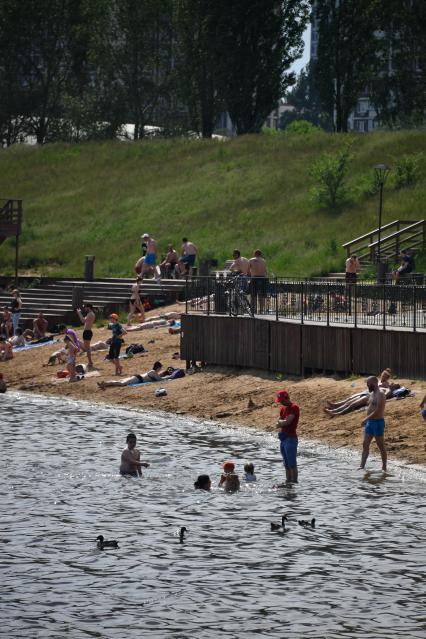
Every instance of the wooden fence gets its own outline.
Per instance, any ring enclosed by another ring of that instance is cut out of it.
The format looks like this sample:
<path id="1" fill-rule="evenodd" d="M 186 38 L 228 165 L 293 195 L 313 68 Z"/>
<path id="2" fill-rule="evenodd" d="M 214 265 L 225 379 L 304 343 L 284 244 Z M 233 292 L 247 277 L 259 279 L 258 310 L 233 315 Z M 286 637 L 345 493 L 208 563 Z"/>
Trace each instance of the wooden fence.
<path id="1" fill-rule="evenodd" d="M 182 315 L 181 356 L 184 360 L 205 361 L 212 364 L 268 370 L 298 376 L 319 372 L 353 374 L 376 374 L 388 366 L 401 377 L 424 379 L 426 375 L 426 333 L 417 333 L 398 331 L 305 325 L 273 320 L 238 317 Z"/>

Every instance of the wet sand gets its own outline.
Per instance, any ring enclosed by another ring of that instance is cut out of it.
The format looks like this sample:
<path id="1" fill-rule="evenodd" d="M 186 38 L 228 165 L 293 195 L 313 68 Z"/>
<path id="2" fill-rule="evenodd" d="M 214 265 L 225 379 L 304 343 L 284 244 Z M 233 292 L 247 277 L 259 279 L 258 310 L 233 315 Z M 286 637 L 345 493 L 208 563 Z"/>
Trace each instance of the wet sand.
<path id="1" fill-rule="evenodd" d="M 337 400 L 365 389 L 365 378 L 335 379 L 328 377 L 317 377 L 305 379 L 290 379 L 277 374 L 245 369 L 233 369 L 214 366 L 208 366 L 201 372 L 174 381 L 135 387 L 98 389 L 97 381 L 115 379 L 113 365 L 104 359 L 107 352 L 103 351 L 93 353 L 94 364 L 99 374 L 75 383 L 70 383 L 56 380 L 56 372 L 62 366 L 45 366 L 51 353 L 60 348 L 60 344 L 50 344 L 42 347 L 16 353 L 14 359 L 0 364 L 0 368 L 10 389 L 130 407 L 159 410 L 232 424 L 237 424 L 274 432 L 278 408 L 274 401 L 276 391 L 287 387 L 293 400 L 301 407 L 301 417 L 298 430 L 300 437 L 318 440 L 336 447 L 361 447 L 363 433 L 361 424 L 366 412 L 356 412 L 348 415 L 331 418 L 323 412 L 326 399 Z M 426 424 L 420 414 L 419 404 L 426 390 L 426 381 L 400 380 L 396 377 L 397 381 L 415 392 L 415 397 L 388 401 L 386 405 L 386 437 L 390 463 L 396 458 L 412 464 L 426 464 Z M 126 335 L 126 344 L 142 343 L 149 352 L 123 361 L 124 376 L 146 372 L 157 359 L 165 366 L 185 367 L 185 363 L 171 358 L 180 349 L 180 335 L 170 335 L 166 327 L 133 332 Z M 106 328 L 94 329 L 93 341 L 109 339 L 111 332 Z M 182 306 L 171 306 L 147 314 L 147 318 L 171 310 L 182 310 Z M 166 387 L 167 396 L 155 397 L 155 388 Z M 86 356 L 82 355 L 77 361 L 86 363 Z M 370 452 L 378 453 L 374 442 Z"/>

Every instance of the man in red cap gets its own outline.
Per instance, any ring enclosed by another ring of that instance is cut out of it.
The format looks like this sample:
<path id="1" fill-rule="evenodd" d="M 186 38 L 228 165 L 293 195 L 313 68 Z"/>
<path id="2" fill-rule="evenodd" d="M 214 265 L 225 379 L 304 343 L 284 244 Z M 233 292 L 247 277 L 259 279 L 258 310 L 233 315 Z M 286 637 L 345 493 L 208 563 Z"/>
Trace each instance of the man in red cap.
<path id="1" fill-rule="evenodd" d="M 278 391 L 275 402 L 281 405 L 280 414 L 277 420 L 277 426 L 280 430 L 279 434 L 281 455 L 282 455 L 286 473 L 286 479 L 287 483 L 298 483 L 297 454 L 298 439 L 296 431 L 299 419 L 300 410 L 297 404 L 291 402 L 289 394 L 287 390 Z"/>

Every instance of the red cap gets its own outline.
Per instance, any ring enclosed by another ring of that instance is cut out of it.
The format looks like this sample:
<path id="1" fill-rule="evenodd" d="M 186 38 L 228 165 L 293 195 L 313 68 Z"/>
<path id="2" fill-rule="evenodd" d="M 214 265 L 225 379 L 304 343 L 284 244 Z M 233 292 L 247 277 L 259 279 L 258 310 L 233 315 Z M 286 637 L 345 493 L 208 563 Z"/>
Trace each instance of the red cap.
<path id="1" fill-rule="evenodd" d="M 231 472 L 235 469 L 235 465 L 234 462 L 228 461 L 223 464 L 223 470 L 226 472 Z"/>
<path id="2" fill-rule="evenodd" d="M 116 313 L 112 313 L 111 315 L 110 313 L 110 318 L 114 320 L 118 320 L 118 315 Z"/>
<path id="3" fill-rule="evenodd" d="M 287 390 L 281 390 L 283 391 L 279 391 L 276 396 L 275 403 L 282 403 L 280 402 L 284 399 L 289 399 L 289 394 Z"/>

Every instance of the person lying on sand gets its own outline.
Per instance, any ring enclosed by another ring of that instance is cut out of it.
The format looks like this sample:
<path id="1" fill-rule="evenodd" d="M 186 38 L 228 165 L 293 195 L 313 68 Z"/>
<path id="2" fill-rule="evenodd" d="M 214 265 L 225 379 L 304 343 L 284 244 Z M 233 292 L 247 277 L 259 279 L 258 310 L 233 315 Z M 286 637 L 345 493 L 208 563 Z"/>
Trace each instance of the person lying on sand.
<path id="1" fill-rule="evenodd" d="M 370 397 L 370 393 L 367 391 L 362 391 L 364 392 L 354 394 L 340 401 L 334 402 L 326 400 L 327 405 L 324 409 L 325 412 L 332 417 L 336 415 L 346 414 L 364 407 L 368 405 Z M 380 375 L 379 388 L 385 395 L 386 399 L 389 399 L 392 395 L 393 391 L 400 387 L 399 384 L 393 383 L 390 382 L 391 373 L 391 369 L 384 369 Z"/>
<path id="2" fill-rule="evenodd" d="M 103 390 L 108 387 L 118 387 L 129 386 L 135 384 L 159 381 L 162 381 L 166 378 L 159 375 L 163 365 L 158 361 L 153 364 L 153 369 L 145 373 L 141 374 L 136 374 L 132 376 L 118 380 L 113 380 L 97 382 L 99 388 Z"/>

